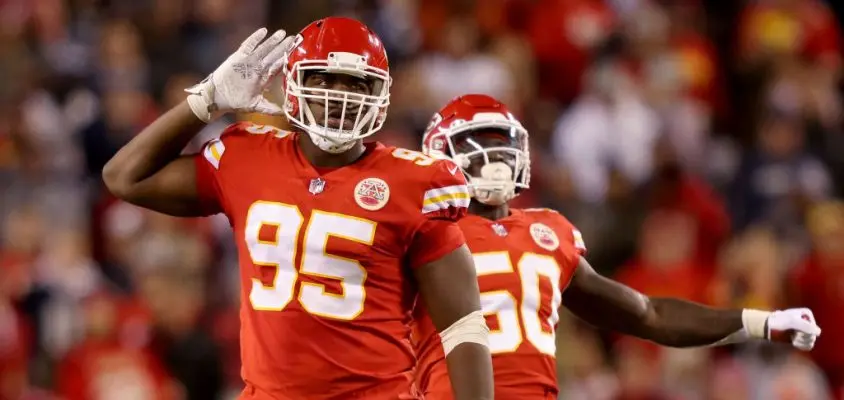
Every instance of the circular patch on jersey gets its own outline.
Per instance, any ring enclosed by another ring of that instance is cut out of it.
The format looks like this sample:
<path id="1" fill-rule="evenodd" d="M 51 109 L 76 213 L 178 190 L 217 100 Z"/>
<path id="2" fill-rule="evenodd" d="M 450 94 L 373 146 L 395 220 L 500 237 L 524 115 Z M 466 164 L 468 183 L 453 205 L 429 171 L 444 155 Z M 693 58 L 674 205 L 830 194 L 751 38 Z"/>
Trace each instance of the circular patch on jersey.
<path id="1" fill-rule="evenodd" d="M 388 202 L 390 195 L 390 188 L 384 180 L 377 178 L 367 178 L 360 181 L 356 186 L 354 192 L 354 198 L 358 205 L 363 208 L 370 211 L 376 211 L 384 207 Z"/>
<path id="2" fill-rule="evenodd" d="M 541 223 L 534 223 L 530 225 L 529 230 L 532 237 L 537 245 L 549 251 L 555 251 L 559 246 L 559 239 L 555 232 L 549 227 Z"/>

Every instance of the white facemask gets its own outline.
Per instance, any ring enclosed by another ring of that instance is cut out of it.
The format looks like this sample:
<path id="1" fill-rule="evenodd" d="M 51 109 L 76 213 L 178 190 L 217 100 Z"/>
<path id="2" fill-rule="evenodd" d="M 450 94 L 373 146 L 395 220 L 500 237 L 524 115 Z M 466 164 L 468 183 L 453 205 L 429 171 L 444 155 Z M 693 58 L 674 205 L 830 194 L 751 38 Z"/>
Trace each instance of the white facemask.
<path id="1" fill-rule="evenodd" d="M 294 65 L 291 71 L 285 71 L 286 77 L 285 115 L 290 122 L 308 133 L 314 144 L 324 151 L 331 153 L 341 153 L 350 149 L 356 141 L 372 135 L 382 128 L 389 103 L 389 89 L 391 80 L 387 71 L 368 66 L 365 57 L 353 53 L 336 52 L 330 53 L 327 60 L 311 60 L 301 61 Z M 344 74 L 373 81 L 373 94 L 354 93 L 340 90 L 310 87 L 305 86 L 305 76 L 308 71 L 335 74 Z M 344 112 L 340 119 L 340 127 L 329 127 L 328 109 L 331 102 L 337 103 Z M 323 105 L 324 113 L 320 123 L 309 107 L 307 102 L 316 102 Z M 351 122 L 351 127 L 347 126 L 345 122 Z"/>

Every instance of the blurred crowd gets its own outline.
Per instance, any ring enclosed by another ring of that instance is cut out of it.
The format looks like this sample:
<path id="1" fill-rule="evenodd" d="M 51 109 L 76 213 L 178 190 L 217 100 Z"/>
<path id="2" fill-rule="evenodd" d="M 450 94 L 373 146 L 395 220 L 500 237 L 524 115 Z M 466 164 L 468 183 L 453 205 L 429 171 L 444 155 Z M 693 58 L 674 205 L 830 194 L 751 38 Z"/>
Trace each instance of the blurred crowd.
<path id="1" fill-rule="evenodd" d="M 844 399 L 844 307 L 844 137 L 842 121 L 842 2 L 817 0 L 223 0 L 0 0 L 0 357 L 0 399 L 231 399 L 240 389 L 235 248 L 225 216 L 193 220 L 166 217 L 116 201 L 104 190 L 99 171 L 112 154 L 150 121 L 185 98 L 182 90 L 213 70 L 246 35 L 262 25 L 294 31 L 327 14 L 354 16 L 377 30 L 388 48 L 394 80 L 390 117 L 378 140 L 415 149 L 430 115 L 453 96 L 471 92 L 492 94 L 512 106 L 531 133 L 534 177 L 531 190 L 517 199 L 518 206 L 543 206 L 560 210 L 581 229 L 589 249 L 588 258 L 597 269 L 650 295 L 682 297 L 721 307 L 811 307 L 824 332 L 811 355 L 799 354 L 783 346 L 754 344 L 733 348 L 675 350 L 595 331 L 564 314 L 557 339 L 562 398 L 579 400 L 698 399 Z M 207 126 L 203 138 L 219 133 L 232 117 Z M 239 118 L 276 122 L 259 115 Z"/>

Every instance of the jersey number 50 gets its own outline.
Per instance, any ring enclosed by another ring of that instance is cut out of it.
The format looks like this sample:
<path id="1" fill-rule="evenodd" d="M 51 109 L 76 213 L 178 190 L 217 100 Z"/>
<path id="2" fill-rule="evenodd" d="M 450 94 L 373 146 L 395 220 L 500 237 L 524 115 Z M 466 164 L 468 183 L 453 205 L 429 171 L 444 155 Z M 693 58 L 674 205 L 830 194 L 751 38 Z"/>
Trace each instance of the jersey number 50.
<path id="1" fill-rule="evenodd" d="M 376 222 L 346 215 L 313 210 L 304 233 L 303 252 L 298 269 L 295 263 L 299 236 L 305 220 L 297 206 L 276 202 L 257 201 L 249 207 L 244 231 L 247 248 L 253 263 L 257 266 L 275 267 L 276 271 L 271 286 L 265 286 L 260 280 L 253 278 L 249 299 L 253 309 L 267 311 L 281 311 L 292 301 L 299 274 L 337 280 L 342 288 L 342 294 L 327 293 L 323 284 L 301 282 L 298 299 L 302 307 L 311 314 L 334 319 L 349 320 L 356 318 L 363 310 L 366 293 L 363 285 L 368 274 L 358 261 L 328 254 L 325 249 L 329 237 L 335 237 L 372 246 L 376 228 Z M 277 228 L 273 240 L 263 240 L 258 236 L 265 225 Z"/>
<path id="2" fill-rule="evenodd" d="M 494 252 L 492 253 L 478 253 L 473 255 L 479 280 L 486 275 L 518 272 L 522 297 L 518 301 L 509 290 L 500 290 L 481 293 L 482 312 L 486 315 L 494 315 L 498 322 L 498 328 L 490 331 L 489 340 L 491 354 L 515 352 L 526 338 L 538 351 L 551 356 L 555 356 L 555 327 L 559 319 L 558 309 L 561 303 L 560 279 L 561 271 L 558 264 L 552 257 L 531 253 L 524 253 L 517 263 L 515 272 L 508 252 Z M 541 299 L 539 281 L 540 277 L 546 277 L 551 283 L 550 306 L 550 312 L 546 321 L 549 328 L 543 327 L 540 315 Z"/>

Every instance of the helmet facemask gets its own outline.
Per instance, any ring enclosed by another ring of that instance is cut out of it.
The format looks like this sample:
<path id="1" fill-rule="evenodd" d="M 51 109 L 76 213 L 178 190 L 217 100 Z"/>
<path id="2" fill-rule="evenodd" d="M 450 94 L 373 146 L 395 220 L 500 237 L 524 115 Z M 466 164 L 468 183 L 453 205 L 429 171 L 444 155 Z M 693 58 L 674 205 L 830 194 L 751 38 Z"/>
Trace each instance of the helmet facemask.
<path id="1" fill-rule="evenodd" d="M 527 131 L 516 123 L 497 121 L 493 122 L 470 122 L 445 131 L 445 139 L 451 158 L 462 170 L 468 181 L 469 188 L 474 199 L 481 203 L 493 206 L 503 205 L 512 199 L 521 191 L 529 187 L 530 165 Z"/>
<path id="2" fill-rule="evenodd" d="M 364 57 L 349 53 L 330 53 L 327 60 L 306 60 L 295 63 L 289 71 L 285 71 L 286 81 L 285 113 L 289 121 L 307 132 L 315 144 L 324 151 L 332 153 L 341 153 L 351 148 L 357 140 L 370 136 L 380 130 L 383 126 L 389 101 L 389 89 L 391 81 L 387 71 L 369 66 Z M 308 75 L 316 73 L 331 74 L 340 74 L 358 78 L 369 85 L 368 93 L 306 86 L 305 81 Z M 311 107 L 314 103 L 319 107 L 322 115 L 315 115 Z"/>

